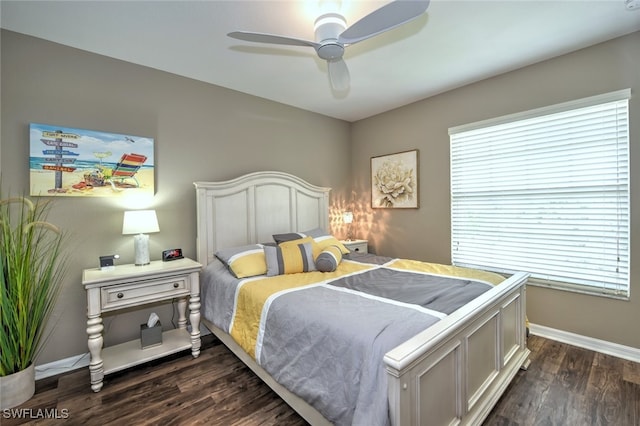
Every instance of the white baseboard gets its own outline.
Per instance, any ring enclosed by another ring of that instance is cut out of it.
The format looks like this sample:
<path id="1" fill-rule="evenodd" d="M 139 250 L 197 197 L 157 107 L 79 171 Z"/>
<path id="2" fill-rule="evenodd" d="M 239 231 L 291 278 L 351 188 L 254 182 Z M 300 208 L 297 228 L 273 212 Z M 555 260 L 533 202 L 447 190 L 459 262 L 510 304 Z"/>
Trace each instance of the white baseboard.
<path id="1" fill-rule="evenodd" d="M 582 348 L 610 355 L 635 362 L 640 362 L 640 349 L 614 343 L 564 331 L 540 325 L 532 324 L 528 324 L 531 334 L 568 344 Z"/>
<path id="2" fill-rule="evenodd" d="M 35 380 L 37 380 L 63 373 L 69 372 L 80 368 L 87 367 L 89 364 L 90 358 L 89 353 L 85 353 L 45 364 L 35 366 Z"/>

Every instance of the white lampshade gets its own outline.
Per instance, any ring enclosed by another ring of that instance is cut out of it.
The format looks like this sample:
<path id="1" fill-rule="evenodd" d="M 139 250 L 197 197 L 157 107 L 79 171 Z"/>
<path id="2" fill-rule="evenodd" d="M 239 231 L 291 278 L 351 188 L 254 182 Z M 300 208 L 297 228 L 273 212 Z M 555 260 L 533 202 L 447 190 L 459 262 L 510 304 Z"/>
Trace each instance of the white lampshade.
<path id="1" fill-rule="evenodd" d="M 144 233 L 159 232 L 159 227 L 155 210 L 141 210 L 137 211 L 125 211 L 124 216 L 122 232 L 124 235 L 131 234 L 136 234 L 134 237 L 135 261 L 135 265 L 140 266 L 145 265 L 150 263 L 148 242 L 150 237 Z"/>
<path id="2" fill-rule="evenodd" d="M 140 210 L 136 211 L 125 211 L 124 216 L 122 232 L 123 235 L 134 234 L 139 234 L 159 232 L 159 227 L 155 210 Z"/>
<path id="3" fill-rule="evenodd" d="M 353 213 L 349 211 L 347 211 L 343 213 L 343 222 L 349 224 L 353 222 Z"/>

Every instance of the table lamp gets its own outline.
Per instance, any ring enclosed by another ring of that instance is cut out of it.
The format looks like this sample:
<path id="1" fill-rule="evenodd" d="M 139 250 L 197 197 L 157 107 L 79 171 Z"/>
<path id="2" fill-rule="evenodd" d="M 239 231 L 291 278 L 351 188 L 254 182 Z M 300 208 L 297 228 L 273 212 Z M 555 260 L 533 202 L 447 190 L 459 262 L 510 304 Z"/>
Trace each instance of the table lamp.
<path id="1" fill-rule="evenodd" d="M 347 225 L 347 241 L 351 241 L 352 239 L 352 232 L 351 228 L 353 220 L 353 213 L 350 211 L 345 211 L 343 214 L 343 220 Z"/>
<path id="2" fill-rule="evenodd" d="M 125 211 L 124 216 L 122 232 L 123 235 L 134 234 L 135 262 L 136 266 L 146 265 L 150 263 L 149 250 L 149 236 L 145 233 L 159 232 L 159 227 L 155 210 L 139 210 L 135 211 Z"/>

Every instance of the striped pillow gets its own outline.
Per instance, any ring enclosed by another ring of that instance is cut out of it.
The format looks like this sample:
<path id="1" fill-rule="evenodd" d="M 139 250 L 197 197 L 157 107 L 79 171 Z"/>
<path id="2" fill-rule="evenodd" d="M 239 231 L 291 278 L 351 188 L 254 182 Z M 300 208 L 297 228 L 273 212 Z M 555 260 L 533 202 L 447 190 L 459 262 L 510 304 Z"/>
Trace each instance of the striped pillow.
<path id="1" fill-rule="evenodd" d="M 315 265 L 318 271 L 325 272 L 332 272 L 336 270 L 338 266 L 342 259 L 342 253 L 341 248 L 335 245 L 332 245 L 325 248 L 316 258 Z"/>
<path id="2" fill-rule="evenodd" d="M 302 240 L 291 241 L 277 246 L 263 246 L 267 267 L 267 276 L 272 276 L 305 272 L 314 271 L 316 270 L 313 256 L 312 243 L 310 238 L 307 242 L 297 242 Z"/>
<path id="3" fill-rule="evenodd" d="M 237 278 L 244 278 L 259 275 L 264 275 L 267 271 L 267 267 L 264 253 L 263 246 L 258 244 L 249 245 L 219 250 L 215 255 L 218 259 L 224 263 L 233 275 Z"/>

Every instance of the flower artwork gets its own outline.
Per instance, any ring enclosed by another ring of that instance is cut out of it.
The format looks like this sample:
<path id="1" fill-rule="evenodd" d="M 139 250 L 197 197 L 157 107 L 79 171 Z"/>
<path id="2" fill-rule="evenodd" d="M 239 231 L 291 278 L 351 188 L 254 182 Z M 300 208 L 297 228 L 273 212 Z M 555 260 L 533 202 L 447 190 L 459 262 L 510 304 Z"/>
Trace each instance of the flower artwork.
<path id="1" fill-rule="evenodd" d="M 372 208 L 418 208 L 418 150 L 410 151 L 370 158 L 371 159 Z"/>

